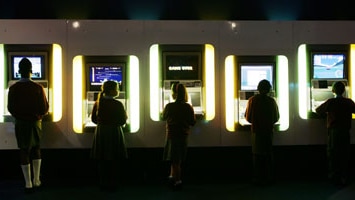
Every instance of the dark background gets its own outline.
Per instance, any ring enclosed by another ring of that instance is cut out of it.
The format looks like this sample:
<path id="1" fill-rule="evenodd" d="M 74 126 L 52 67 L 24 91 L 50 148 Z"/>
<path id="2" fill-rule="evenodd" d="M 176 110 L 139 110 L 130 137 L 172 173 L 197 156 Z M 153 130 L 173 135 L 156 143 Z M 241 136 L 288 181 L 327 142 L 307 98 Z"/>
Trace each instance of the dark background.
<path id="1" fill-rule="evenodd" d="M 355 20 L 355 13 L 350 0 L 246 0 L 0 0 L 0 19 L 111 19 L 134 20 Z"/>

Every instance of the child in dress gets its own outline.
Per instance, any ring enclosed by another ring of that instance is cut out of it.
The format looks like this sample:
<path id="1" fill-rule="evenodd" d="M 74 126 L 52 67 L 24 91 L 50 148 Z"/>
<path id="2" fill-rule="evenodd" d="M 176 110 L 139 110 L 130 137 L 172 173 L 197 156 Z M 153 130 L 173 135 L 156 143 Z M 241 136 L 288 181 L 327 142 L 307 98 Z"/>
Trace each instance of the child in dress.
<path id="1" fill-rule="evenodd" d="M 100 179 L 100 187 L 103 189 L 114 190 L 117 186 L 117 178 L 119 167 L 119 162 L 127 158 L 127 153 L 124 136 L 121 126 L 125 125 L 127 119 L 127 115 L 123 105 L 121 102 L 115 99 L 119 94 L 119 90 L 118 83 L 114 81 L 107 81 L 103 83 L 102 88 L 97 100 L 94 105 L 91 116 L 93 122 L 97 125 L 95 131 L 91 153 L 91 157 L 98 162 L 99 175 Z"/>

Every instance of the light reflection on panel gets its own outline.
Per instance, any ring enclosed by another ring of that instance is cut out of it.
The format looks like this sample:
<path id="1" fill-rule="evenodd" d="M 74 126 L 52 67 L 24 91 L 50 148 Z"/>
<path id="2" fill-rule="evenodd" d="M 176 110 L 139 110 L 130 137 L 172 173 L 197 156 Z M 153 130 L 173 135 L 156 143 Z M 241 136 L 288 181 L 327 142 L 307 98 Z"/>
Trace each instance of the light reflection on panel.
<path id="1" fill-rule="evenodd" d="M 205 100 L 206 104 L 206 120 L 212 120 L 215 116 L 215 80 L 214 75 L 215 75 L 214 71 L 215 63 L 214 48 L 212 45 L 206 44 L 205 47 L 205 65 L 206 65 L 204 70 L 205 72 L 205 78 L 204 80 L 206 88 L 205 91 L 206 96 Z"/>
<path id="2" fill-rule="evenodd" d="M 235 117 L 235 90 L 236 92 L 235 83 L 235 71 L 234 73 L 235 65 L 235 56 L 229 55 L 225 60 L 225 95 L 226 122 L 226 129 L 231 132 L 235 131 L 235 123 L 239 123 Z"/>
<path id="3" fill-rule="evenodd" d="M 0 114 L 1 112 L 0 122 L 4 122 L 3 114 L 5 113 L 5 107 L 4 102 L 6 102 L 4 98 L 5 98 L 5 82 L 6 78 L 5 76 L 6 72 L 5 65 L 5 61 L 4 57 L 5 55 L 4 48 L 4 44 L 0 44 L 0 79 Z"/>
<path id="4" fill-rule="evenodd" d="M 280 116 L 280 124 L 279 129 L 280 131 L 284 131 L 288 129 L 289 127 L 289 90 L 288 85 L 289 87 L 288 74 L 288 62 L 287 57 L 279 55 L 281 56 L 277 56 L 277 75 L 278 79 L 277 84 L 276 82 L 278 88 L 277 89 L 278 93 L 277 97 L 278 101 Z"/>
<path id="5" fill-rule="evenodd" d="M 53 81 L 52 85 L 53 87 L 53 108 L 53 121 L 56 122 L 60 120 L 62 116 L 62 51 L 61 46 L 57 44 L 53 44 L 53 54 L 52 65 L 53 71 L 52 69 L 53 75 L 52 73 Z"/>
<path id="6" fill-rule="evenodd" d="M 84 114 L 83 110 L 84 110 L 83 106 L 85 105 L 83 98 L 83 90 L 82 92 L 83 84 L 83 58 L 80 54 L 79 56 L 76 56 L 73 60 L 73 130 L 77 133 L 83 133 L 83 124 Z"/>
<path id="7" fill-rule="evenodd" d="M 307 59 L 306 46 L 307 45 L 303 44 L 299 46 L 298 51 L 298 90 L 299 112 L 299 116 L 303 119 L 307 119 L 308 108 L 309 108 L 308 103 L 310 95 L 309 94 L 310 89 L 308 81 L 307 82 L 309 74 L 307 70 Z"/>
<path id="8" fill-rule="evenodd" d="M 136 76 L 139 75 L 139 62 L 137 57 L 135 56 L 129 56 L 129 97 L 130 107 L 128 115 L 129 116 L 130 132 L 132 133 L 137 132 L 139 128 L 140 118 L 140 106 L 139 101 L 140 103 L 139 88 L 139 78 Z"/>
<path id="9" fill-rule="evenodd" d="M 349 76 L 350 88 L 350 95 L 349 97 L 353 100 L 355 100 L 355 69 L 354 71 L 353 66 L 355 66 L 355 44 L 351 44 L 350 47 L 350 63 L 349 70 L 350 78 Z M 352 118 L 355 119 L 355 114 L 354 115 L 353 113 Z"/>
<path id="10" fill-rule="evenodd" d="M 155 44 L 151 46 L 150 51 L 150 116 L 153 121 L 159 121 L 160 117 L 159 109 L 160 105 L 160 92 L 161 88 L 159 85 L 160 78 L 159 61 L 159 45 Z"/>

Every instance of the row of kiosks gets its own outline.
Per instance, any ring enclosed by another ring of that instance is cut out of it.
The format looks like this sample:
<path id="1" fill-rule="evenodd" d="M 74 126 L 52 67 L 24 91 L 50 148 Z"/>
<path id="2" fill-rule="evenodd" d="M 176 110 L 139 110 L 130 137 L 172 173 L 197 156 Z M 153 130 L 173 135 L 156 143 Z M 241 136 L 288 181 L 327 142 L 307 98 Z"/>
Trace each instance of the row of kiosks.
<path id="1" fill-rule="evenodd" d="M 84 130 L 87 131 L 97 126 L 91 121 L 91 117 L 93 106 L 98 97 L 99 93 L 101 92 L 101 88 L 102 84 L 106 81 L 116 81 L 119 86 L 119 96 L 116 97 L 117 100 L 122 102 L 122 103 L 127 111 L 126 90 L 126 68 L 128 61 L 128 56 L 84 56 L 83 59 L 85 75 L 85 99 L 86 99 L 84 111 L 85 115 L 84 122 Z"/>
<path id="2" fill-rule="evenodd" d="M 205 111 L 203 104 L 203 82 L 202 78 L 204 49 L 204 45 L 160 45 L 159 48 L 161 57 L 162 75 L 162 88 L 160 112 L 161 114 L 166 104 L 175 101 L 172 99 L 171 88 L 172 84 L 177 83 L 183 84 L 186 88 L 188 95 L 188 103 L 190 103 L 194 110 L 196 117 L 200 119 L 204 117 Z"/>
<path id="3" fill-rule="evenodd" d="M 332 86 L 334 82 L 340 81 L 344 83 L 346 87 L 346 91 L 343 95 L 348 98 L 349 94 L 349 65 L 350 45 L 307 45 L 306 51 L 308 56 L 307 63 L 308 63 L 309 75 L 308 82 L 309 80 L 311 86 L 309 102 L 309 111 L 310 117 L 315 117 L 315 110 L 317 107 L 328 99 L 334 97 L 332 90 Z"/>
<path id="4" fill-rule="evenodd" d="M 289 123 L 289 103 L 288 95 L 289 97 L 288 82 L 288 61 L 286 57 L 282 55 L 247 55 L 243 56 L 231 55 L 226 58 L 225 65 L 225 76 L 226 104 L 225 102 L 226 110 L 226 126 L 227 130 L 233 132 L 239 130 L 249 130 L 251 125 L 245 118 L 245 113 L 249 98 L 258 93 L 257 87 L 260 81 L 264 79 L 268 80 L 272 86 L 272 88 L 268 95 L 274 98 L 278 105 L 280 114 L 280 120 L 276 123 L 278 130 L 283 131 L 288 129 Z"/>
<path id="5" fill-rule="evenodd" d="M 61 117 L 61 102 L 55 109 L 53 106 L 53 102 L 55 101 L 54 95 L 56 95 L 58 91 L 54 91 L 54 85 L 62 84 L 53 81 L 54 77 L 51 76 L 51 73 L 56 70 L 58 70 L 57 79 L 60 79 L 61 75 L 61 70 L 56 69 L 62 67 L 56 65 L 61 65 L 61 51 L 59 45 L 47 44 L 4 44 L 4 55 L 5 65 L 4 69 L 6 76 L 4 76 L 5 80 L 4 99 L 4 104 L 2 105 L 3 111 L 3 116 L 4 121 L 11 121 L 13 120 L 10 114 L 7 109 L 7 96 L 9 87 L 15 83 L 20 80 L 21 76 L 19 72 L 19 63 L 22 58 L 26 57 L 31 61 L 32 65 L 32 74 L 31 79 L 35 82 L 41 84 L 44 88 L 45 93 L 49 104 L 49 114 L 45 116 L 44 120 L 58 121 Z M 55 60 L 59 61 L 56 63 L 52 62 Z M 54 56 L 54 53 L 58 53 L 56 55 L 57 57 Z M 53 111 L 55 111 L 55 115 L 53 115 Z M 58 101 L 57 97 L 56 101 Z"/>

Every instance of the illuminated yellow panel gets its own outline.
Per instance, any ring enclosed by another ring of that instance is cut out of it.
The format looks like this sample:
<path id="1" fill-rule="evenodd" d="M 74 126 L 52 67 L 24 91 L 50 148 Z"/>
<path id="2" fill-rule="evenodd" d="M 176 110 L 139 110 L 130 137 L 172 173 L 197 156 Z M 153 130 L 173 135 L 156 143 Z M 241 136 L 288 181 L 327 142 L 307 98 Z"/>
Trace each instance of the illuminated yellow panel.
<path id="1" fill-rule="evenodd" d="M 5 113 L 5 79 L 6 81 L 5 72 L 5 64 L 4 53 L 5 55 L 4 48 L 4 44 L 0 44 L 0 79 L 1 77 L 0 84 L 0 112 L 1 116 Z M 4 122 L 4 121 L 3 117 L 1 117 L 0 118 L 0 122 Z"/>
<path id="2" fill-rule="evenodd" d="M 155 44 L 151 46 L 150 51 L 150 115 L 151 119 L 155 121 L 159 121 L 160 117 L 160 88 L 159 83 L 160 79 L 159 60 L 159 45 Z"/>
<path id="3" fill-rule="evenodd" d="M 299 106 L 299 114 L 302 119 L 307 119 L 308 106 L 309 94 L 308 80 L 307 63 L 307 59 L 306 46 L 307 45 L 303 44 L 299 46 L 298 51 L 298 88 L 299 96 L 298 94 Z"/>
<path id="4" fill-rule="evenodd" d="M 52 64 L 53 68 L 52 72 L 54 73 L 52 74 L 53 80 L 53 105 L 53 121 L 56 122 L 60 120 L 62 116 L 62 50 L 61 46 L 57 44 L 53 44 L 53 62 Z"/>
<path id="5" fill-rule="evenodd" d="M 349 70 L 350 78 L 349 76 L 350 90 L 350 98 L 353 100 L 355 100 L 355 70 L 352 70 L 352 67 L 355 66 L 355 44 L 351 44 L 350 47 L 350 63 Z M 355 119 L 355 114 L 354 115 L 353 113 L 352 118 Z"/>
<path id="6" fill-rule="evenodd" d="M 130 128 L 131 133 L 137 132 L 139 128 L 140 118 L 140 106 L 139 101 L 140 103 L 139 88 L 139 79 L 137 76 L 139 73 L 139 61 L 137 57 L 135 56 L 130 56 L 129 59 L 129 63 L 130 70 L 129 68 L 130 75 L 129 73 L 130 86 L 129 91 L 130 97 L 129 95 L 130 101 L 130 107 L 129 120 Z"/>
<path id="7" fill-rule="evenodd" d="M 225 91 L 226 119 L 226 129 L 231 132 L 235 131 L 235 123 L 237 122 L 235 118 L 235 112 L 234 114 L 235 108 L 235 103 L 234 105 L 235 99 L 235 71 L 234 73 L 235 65 L 235 56 L 228 56 L 225 60 Z"/>
<path id="8" fill-rule="evenodd" d="M 82 107 L 86 104 L 83 101 L 83 94 L 82 90 L 83 86 L 83 60 L 82 56 L 75 56 L 73 60 L 73 130 L 77 133 L 83 133 L 83 113 L 84 108 Z"/>
<path id="9" fill-rule="evenodd" d="M 214 48 L 211 44 L 206 44 L 205 47 L 205 63 L 206 67 L 205 72 L 205 80 L 206 92 L 205 90 L 206 97 L 205 102 L 206 100 L 206 120 L 212 120 L 215 116 L 215 82 L 214 73 L 215 75 L 214 67 L 215 59 L 214 52 Z"/>
<path id="10" fill-rule="evenodd" d="M 355 66 L 355 44 L 351 44 L 350 47 L 350 66 L 348 67 L 349 69 L 349 75 L 350 73 L 349 81 L 351 90 L 350 93 L 350 98 L 354 100 L 355 96 L 355 70 L 352 69 L 353 66 Z"/>
<path id="11" fill-rule="evenodd" d="M 288 85 L 289 87 L 288 72 L 288 62 L 287 57 L 279 55 L 281 56 L 277 56 L 277 74 L 278 79 L 277 86 L 278 96 L 277 94 L 279 108 L 280 116 L 280 128 L 279 126 L 280 131 L 288 130 L 289 126 L 289 90 Z"/>

